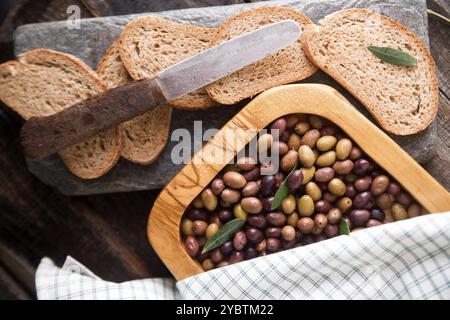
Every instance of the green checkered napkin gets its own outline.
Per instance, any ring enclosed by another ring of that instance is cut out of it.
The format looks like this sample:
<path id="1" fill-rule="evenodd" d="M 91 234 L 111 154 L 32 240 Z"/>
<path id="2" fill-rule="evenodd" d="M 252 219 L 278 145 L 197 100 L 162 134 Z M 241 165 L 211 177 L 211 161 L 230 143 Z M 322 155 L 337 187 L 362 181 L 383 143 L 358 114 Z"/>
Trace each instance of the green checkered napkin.
<path id="1" fill-rule="evenodd" d="M 38 299 L 298 299 L 450 299 L 450 213 L 428 215 L 355 232 L 348 236 L 341 236 L 314 244 L 254 259 L 226 267 L 202 273 L 176 283 L 170 279 L 150 279 L 130 281 L 118 284 L 102 280 L 69 256 L 63 268 L 57 268 L 49 258 L 43 258 L 35 276 Z"/>

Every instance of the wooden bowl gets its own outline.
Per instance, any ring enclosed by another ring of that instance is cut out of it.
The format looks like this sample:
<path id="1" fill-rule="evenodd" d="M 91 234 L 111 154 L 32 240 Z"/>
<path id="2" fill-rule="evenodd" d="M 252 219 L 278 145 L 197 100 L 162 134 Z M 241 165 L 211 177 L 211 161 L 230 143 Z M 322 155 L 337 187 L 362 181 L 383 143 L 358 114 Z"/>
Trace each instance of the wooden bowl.
<path id="1" fill-rule="evenodd" d="M 248 137 L 239 133 L 239 130 L 233 131 L 238 143 L 233 146 L 225 143 L 225 137 L 231 133 L 228 129 L 234 130 L 240 128 L 245 130 L 252 129 L 258 131 L 266 127 L 274 120 L 285 115 L 296 113 L 313 114 L 326 118 L 341 128 L 350 137 L 381 167 L 388 172 L 429 212 L 450 211 L 450 194 L 404 151 L 398 145 L 354 108 L 347 100 L 334 89 L 326 85 L 314 84 L 294 84 L 273 88 L 261 94 L 253 100 L 226 124 L 201 150 L 180 171 L 161 192 L 154 204 L 149 218 L 147 232 L 151 244 L 159 256 L 178 281 L 204 271 L 200 265 L 187 254 L 180 236 L 180 223 L 185 210 L 193 200 L 212 180 L 221 170 L 249 141 Z M 223 165 L 216 164 L 207 155 L 222 156 Z"/>

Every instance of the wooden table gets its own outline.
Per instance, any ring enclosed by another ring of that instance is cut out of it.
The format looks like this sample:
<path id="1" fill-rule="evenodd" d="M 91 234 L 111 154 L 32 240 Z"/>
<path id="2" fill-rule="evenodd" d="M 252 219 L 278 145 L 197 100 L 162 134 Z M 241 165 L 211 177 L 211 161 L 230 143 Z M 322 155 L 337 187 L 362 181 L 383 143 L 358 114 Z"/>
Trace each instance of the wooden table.
<path id="1" fill-rule="evenodd" d="M 27 171 L 18 138 L 22 120 L 2 105 L 0 111 L 0 299 L 35 299 L 34 276 L 36 267 L 43 256 L 48 256 L 58 264 L 62 263 L 66 255 L 71 255 L 86 265 L 102 278 L 118 282 L 140 278 L 166 276 L 170 275 L 148 243 L 145 232 L 148 213 L 158 192 L 154 191 L 78 197 L 67 197 L 42 184 Z M 179 0 L 175 1 L 63 0 L 44 0 L 40 1 L 18 0 L 0 27 L 0 62 L 13 58 L 11 38 L 13 29 L 20 24 L 65 19 L 67 5 L 78 4 L 84 17 L 175 9 L 191 6 L 201 6 L 247 2 L 239 0 Z M 431 52 L 437 63 L 440 86 L 441 105 L 438 117 L 439 129 L 438 153 L 436 157 L 423 166 L 448 189 L 450 189 L 450 63 L 449 59 L 450 25 L 433 17 L 429 17 Z M 450 17 L 450 6 L 447 0 L 431 0 L 428 7 Z"/>

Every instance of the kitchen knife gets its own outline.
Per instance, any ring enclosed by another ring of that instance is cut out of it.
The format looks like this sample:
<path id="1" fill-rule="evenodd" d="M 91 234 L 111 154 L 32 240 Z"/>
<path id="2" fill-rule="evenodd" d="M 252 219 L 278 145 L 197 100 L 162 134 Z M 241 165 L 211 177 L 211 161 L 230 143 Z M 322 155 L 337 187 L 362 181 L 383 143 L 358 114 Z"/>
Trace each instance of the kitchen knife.
<path id="1" fill-rule="evenodd" d="M 132 82 L 105 92 L 94 97 L 80 102 L 64 110 L 50 116 L 30 118 L 24 125 L 21 132 L 22 145 L 27 156 L 35 158 L 42 158 L 57 152 L 67 147 L 83 141 L 107 129 L 118 125 L 126 121 L 153 109 L 164 102 L 176 99 L 205 86 L 242 68 L 258 61 L 298 40 L 300 33 L 299 25 L 290 19 L 271 24 L 221 43 L 202 52 L 167 68 L 158 73 L 155 79 L 145 79 Z"/>

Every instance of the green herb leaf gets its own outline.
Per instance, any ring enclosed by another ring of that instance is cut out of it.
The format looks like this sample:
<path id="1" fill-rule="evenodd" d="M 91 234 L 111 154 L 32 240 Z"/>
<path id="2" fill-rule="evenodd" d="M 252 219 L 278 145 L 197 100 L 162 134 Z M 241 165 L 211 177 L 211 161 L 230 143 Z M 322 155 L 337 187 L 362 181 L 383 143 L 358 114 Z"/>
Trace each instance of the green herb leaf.
<path id="1" fill-rule="evenodd" d="M 427 13 L 436 17 L 437 17 L 450 24 L 450 19 L 430 9 L 427 9 Z"/>
<path id="2" fill-rule="evenodd" d="M 220 228 L 218 232 L 213 235 L 205 244 L 203 248 L 202 253 L 204 253 L 216 248 L 231 239 L 231 238 L 236 232 L 240 230 L 245 223 L 245 221 L 240 219 L 234 219 L 225 224 Z"/>
<path id="3" fill-rule="evenodd" d="M 387 47 L 367 46 L 368 50 L 372 52 L 376 56 L 382 60 L 388 63 L 399 66 L 415 66 L 417 63 L 416 59 L 406 52 L 397 50 L 393 48 Z"/>
<path id="4" fill-rule="evenodd" d="M 285 198 L 289 195 L 288 180 L 289 176 L 297 169 L 297 166 L 294 166 L 294 167 L 288 175 L 281 184 L 275 195 L 271 205 L 271 209 L 273 210 L 279 207 L 284 198 Z"/>
<path id="5" fill-rule="evenodd" d="M 340 234 L 343 235 L 349 235 L 350 233 L 350 229 L 348 224 L 346 220 L 342 219 L 341 218 L 339 226 Z"/>

